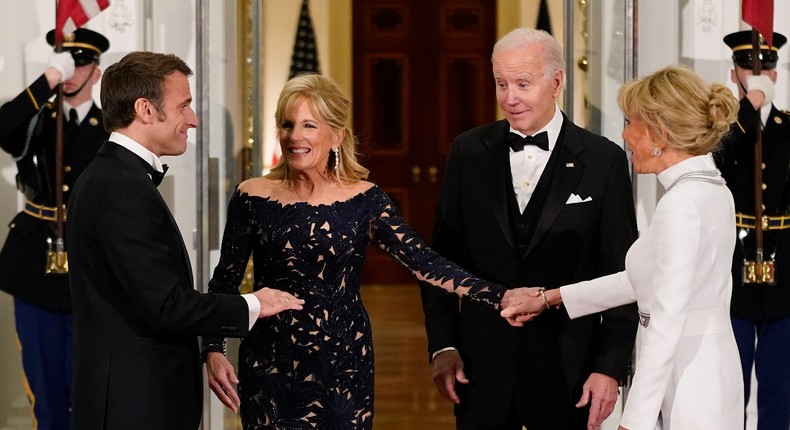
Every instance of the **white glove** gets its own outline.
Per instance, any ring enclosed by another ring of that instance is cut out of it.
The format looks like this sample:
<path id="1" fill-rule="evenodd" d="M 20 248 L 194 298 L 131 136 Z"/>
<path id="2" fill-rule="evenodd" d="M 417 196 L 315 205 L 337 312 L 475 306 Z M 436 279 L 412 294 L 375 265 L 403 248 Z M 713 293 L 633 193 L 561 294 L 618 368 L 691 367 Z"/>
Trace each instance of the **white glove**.
<path id="1" fill-rule="evenodd" d="M 763 92 L 765 99 L 762 106 L 766 106 L 771 104 L 775 96 L 775 90 L 774 85 L 770 78 L 766 75 L 749 75 L 747 78 L 747 91 L 759 91 Z"/>
<path id="2" fill-rule="evenodd" d="M 50 57 L 48 66 L 53 68 L 59 72 L 61 76 L 60 81 L 62 83 L 69 79 L 74 75 L 75 69 L 75 64 L 70 52 L 62 52 L 58 53 L 52 53 Z"/>

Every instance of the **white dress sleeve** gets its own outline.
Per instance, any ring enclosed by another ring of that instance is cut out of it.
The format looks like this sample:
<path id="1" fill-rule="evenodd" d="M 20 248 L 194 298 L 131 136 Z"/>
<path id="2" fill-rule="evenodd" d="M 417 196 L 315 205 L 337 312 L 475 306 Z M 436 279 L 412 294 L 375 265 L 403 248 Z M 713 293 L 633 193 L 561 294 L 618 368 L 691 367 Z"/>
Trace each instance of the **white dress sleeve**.
<path id="1" fill-rule="evenodd" d="M 565 308 L 571 319 L 603 311 L 615 307 L 635 302 L 636 298 L 625 271 L 624 271 L 593 279 L 561 287 L 560 291 Z"/>

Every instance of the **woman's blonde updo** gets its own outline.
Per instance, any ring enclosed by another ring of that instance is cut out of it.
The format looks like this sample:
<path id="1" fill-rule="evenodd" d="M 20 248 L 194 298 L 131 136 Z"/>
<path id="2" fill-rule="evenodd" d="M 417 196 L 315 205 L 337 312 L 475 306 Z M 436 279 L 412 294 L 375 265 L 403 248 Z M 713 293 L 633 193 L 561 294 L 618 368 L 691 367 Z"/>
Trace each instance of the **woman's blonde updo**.
<path id="1" fill-rule="evenodd" d="M 275 118 L 278 130 L 283 123 L 286 113 L 303 100 L 306 100 L 313 114 L 318 119 L 325 122 L 335 130 L 344 132 L 344 137 L 339 149 L 340 160 L 339 168 L 335 169 L 337 161 L 334 154 L 330 154 L 327 169 L 332 180 L 343 183 L 355 182 L 368 178 L 368 169 L 358 163 L 356 149 L 359 144 L 350 124 L 351 108 L 351 102 L 336 82 L 328 77 L 316 74 L 302 74 L 294 77 L 287 81 L 280 94 L 276 107 Z M 286 180 L 290 179 L 290 169 L 283 155 L 267 177 Z"/>
<path id="2" fill-rule="evenodd" d="M 624 84 L 618 92 L 617 100 L 622 111 L 627 118 L 637 119 L 645 123 L 656 141 L 693 155 L 702 155 L 713 151 L 737 117 L 738 102 L 729 89 L 723 85 L 716 83 L 709 85 L 698 74 L 684 67 L 671 66 L 660 70 L 646 77 Z"/>

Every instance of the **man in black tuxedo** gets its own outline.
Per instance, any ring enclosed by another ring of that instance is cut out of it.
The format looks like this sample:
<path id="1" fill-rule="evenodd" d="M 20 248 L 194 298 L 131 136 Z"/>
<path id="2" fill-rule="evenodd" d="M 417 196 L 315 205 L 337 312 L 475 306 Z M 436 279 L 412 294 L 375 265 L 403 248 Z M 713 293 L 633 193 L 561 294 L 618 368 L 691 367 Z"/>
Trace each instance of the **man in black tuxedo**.
<path id="1" fill-rule="evenodd" d="M 40 76 L 13 99 L 0 107 L 0 147 L 12 156 L 17 166 L 16 185 L 25 198 L 24 208 L 9 224 L 8 236 L 0 254 L 0 289 L 14 296 L 14 313 L 16 329 L 22 353 L 22 365 L 38 430 L 58 430 L 70 428 L 71 416 L 70 408 L 72 368 L 72 307 L 68 279 L 63 266 L 48 271 L 48 251 L 54 251 L 57 239 L 55 223 L 57 202 L 56 187 L 56 123 L 58 114 L 64 114 L 62 165 L 63 184 L 61 190 L 63 202 L 67 202 L 74 183 L 108 136 L 102 125 L 102 112 L 93 100 L 92 91 L 101 76 L 100 57 L 109 47 L 109 42 L 102 34 L 80 27 L 62 43 L 63 52 L 51 54 L 48 66 Z M 63 87 L 63 106 L 54 98 L 58 83 Z M 54 46 L 55 29 L 46 34 L 47 43 Z"/>
<path id="2" fill-rule="evenodd" d="M 563 87 L 564 63 L 560 44 L 546 32 L 519 28 L 502 38 L 494 47 L 492 59 L 498 104 L 507 118 L 466 132 L 457 137 L 449 154 L 437 208 L 432 248 L 478 275 L 512 287 L 535 286 L 553 288 L 623 270 L 626 251 L 637 236 L 632 190 L 625 153 L 614 143 L 574 125 L 555 105 Z M 637 317 L 635 304 L 571 321 L 563 310 L 548 310 L 520 329 L 511 327 L 495 312 L 464 299 L 460 304 L 454 298 L 421 288 L 434 380 L 441 395 L 455 404 L 456 429 L 547 430 L 597 428 L 613 410 L 618 394 L 618 383 L 626 379 L 635 336 Z"/>
<path id="3" fill-rule="evenodd" d="M 101 94 L 105 126 L 111 134 L 76 184 L 69 203 L 68 233 L 71 265 L 70 276 L 74 306 L 74 428 L 82 430 L 107 429 L 197 429 L 201 419 L 203 381 L 197 335 L 245 336 L 256 319 L 287 309 L 301 309 L 301 301 L 287 293 L 271 289 L 243 296 L 205 295 L 194 290 L 190 261 L 177 225 L 156 187 L 166 170 L 158 158 L 164 155 L 180 155 L 186 150 L 188 129 L 198 127 L 198 120 L 190 105 L 192 99 L 188 79 L 191 69 L 177 56 L 134 51 L 106 70 Z"/>

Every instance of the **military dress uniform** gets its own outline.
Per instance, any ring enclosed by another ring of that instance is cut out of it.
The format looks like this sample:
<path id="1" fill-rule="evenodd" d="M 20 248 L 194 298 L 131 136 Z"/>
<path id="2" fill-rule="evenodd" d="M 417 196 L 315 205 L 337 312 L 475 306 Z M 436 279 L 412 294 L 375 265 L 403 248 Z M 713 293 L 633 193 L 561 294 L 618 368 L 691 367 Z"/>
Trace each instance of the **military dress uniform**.
<path id="1" fill-rule="evenodd" d="M 0 289 L 13 295 L 17 332 L 22 349 L 23 366 L 38 429 L 66 429 L 71 427 L 70 408 L 72 345 L 72 307 L 67 274 L 45 274 L 47 252 L 50 245 L 55 246 L 55 134 L 57 110 L 55 103 L 49 101 L 54 93 L 43 73 L 38 79 L 13 99 L 0 107 L 0 147 L 12 156 L 17 165 L 16 187 L 25 195 L 24 209 L 9 223 L 8 236 L 0 254 Z M 75 180 L 91 161 L 108 135 L 103 126 L 101 110 L 91 101 L 90 108 L 84 118 L 78 118 L 77 109 L 65 114 L 63 149 L 63 200 L 64 206 Z M 64 50 L 70 50 L 76 67 L 98 62 L 99 54 L 108 48 L 109 43 L 103 36 L 89 30 L 78 29 L 72 42 L 64 42 Z"/>
<path id="2" fill-rule="evenodd" d="M 738 237 L 732 265 L 733 289 L 731 313 L 742 365 L 747 404 L 753 364 L 758 382 L 758 430 L 790 429 L 790 115 L 772 105 L 764 107 L 765 112 L 770 109 L 765 121 L 760 110 L 755 109 L 747 98 L 742 97 L 737 120 L 717 156 L 718 165 L 734 197 Z M 762 136 L 762 182 L 760 186 L 763 204 L 763 241 L 764 259 L 774 262 L 775 283 L 771 284 L 748 279 L 744 280 L 744 261 L 755 261 L 755 156 L 755 130 L 763 121 Z M 743 31 L 725 36 L 725 42 L 733 49 L 735 65 L 751 70 L 751 31 Z M 762 45 L 762 69 L 776 68 L 777 50 L 787 41 L 784 36 L 774 33 L 774 49 Z"/>

